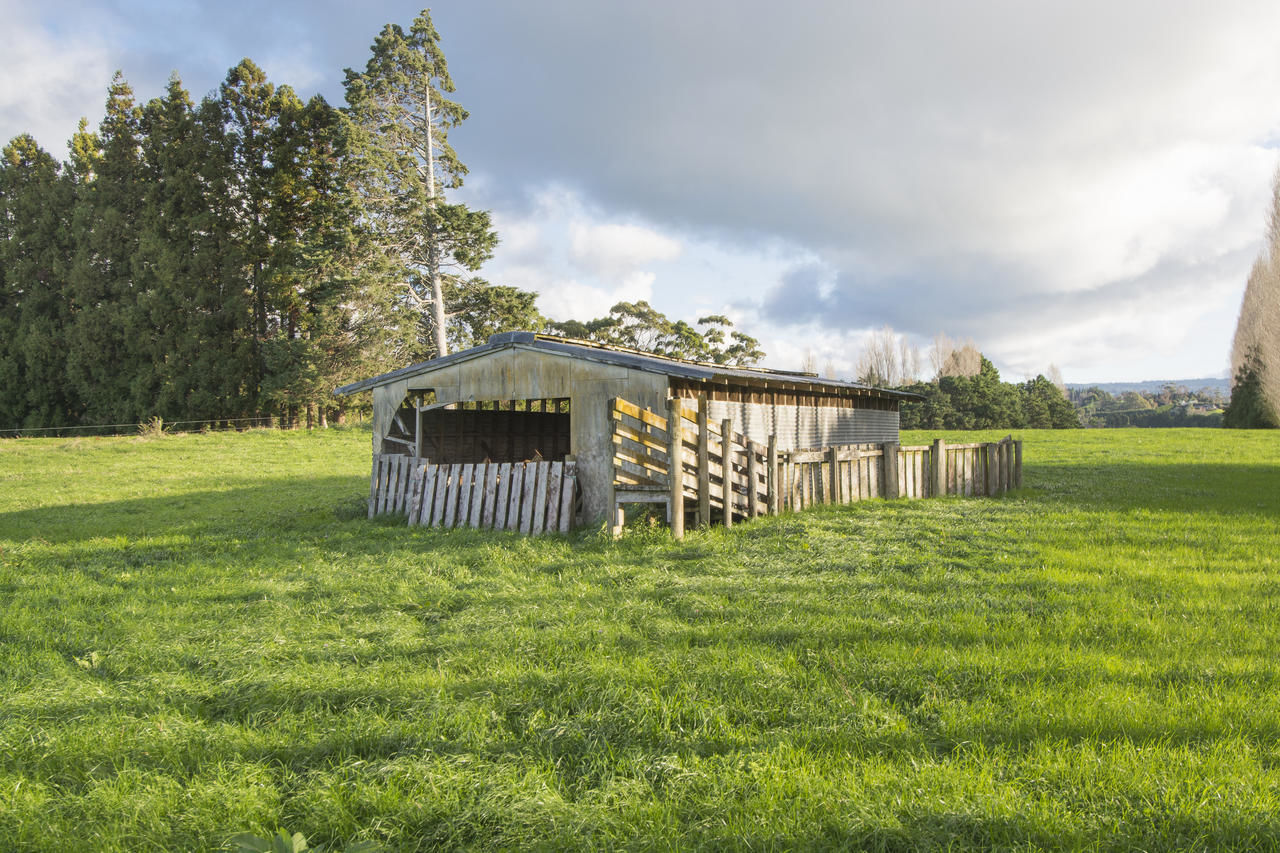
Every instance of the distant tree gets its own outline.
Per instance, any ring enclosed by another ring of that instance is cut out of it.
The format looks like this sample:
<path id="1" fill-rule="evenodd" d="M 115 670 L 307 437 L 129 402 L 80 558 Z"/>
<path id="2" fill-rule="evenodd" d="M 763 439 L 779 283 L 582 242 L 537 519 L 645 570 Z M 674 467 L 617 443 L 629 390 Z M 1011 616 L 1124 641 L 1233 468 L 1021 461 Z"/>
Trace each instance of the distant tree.
<path id="1" fill-rule="evenodd" d="M 389 23 L 376 38 L 365 71 L 346 70 L 347 107 L 360 140 L 354 150 L 360 164 L 361 194 L 365 216 L 400 273 L 401 295 L 415 310 L 427 312 L 432 346 L 427 354 L 439 356 L 449 353 L 448 320 L 452 311 L 447 297 L 483 280 L 465 277 L 489 258 L 498 241 L 487 212 L 469 210 L 465 205 L 447 203 L 443 190 L 461 186 L 467 170 L 447 140 L 448 131 L 465 121 L 468 112 L 445 95 L 455 90 L 430 12 L 424 10 L 412 23 L 408 31 Z"/>
<path id="2" fill-rule="evenodd" d="M 1023 409 L 1023 421 L 1027 427 L 1043 429 L 1054 428 L 1072 428 L 1081 426 L 1075 410 L 1059 388 L 1049 379 L 1042 375 L 1021 385 Z"/>
<path id="3" fill-rule="evenodd" d="M 935 337 L 930 353 L 930 361 L 934 371 L 933 376 L 935 380 L 943 376 L 975 376 L 981 368 L 981 354 L 971 339 L 962 343 L 953 340 L 944 333 L 938 333 Z"/>
<path id="4" fill-rule="evenodd" d="M 920 357 L 918 349 L 911 345 L 906 337 L 886 326 L 869 334 L 858 358 L 856 369 L 859 382 L 878 387 L 892 387 L 904 385 L 914 380 L 920 372 Z"/>
<path id="5" fill-rule="evenodd" d="M 1280 421 L 1266 394 L 1264 381 L 1265 367 L 1257 349 L 1246 354 L 1241 361 L 1234 377 L 1230 402 L 1224 413 L 1223 426 L 1230 428 L 1280 428 Z"/>
<path id="6" fill-rule="evenodd" d="M 621 302 L 614 305 L 607 316 L 584 322 L 578 321 L 548 322 L 547 329 L 552 333 L 636 349 L 665 356 L 740 366 L 754 365 L 765 356 L 756 339 L 732 328 L 732 321 L 722 315 L 710 315 L 699 319 L 694 327 L 683 321 L 673 321 L 645 301 Z"/>

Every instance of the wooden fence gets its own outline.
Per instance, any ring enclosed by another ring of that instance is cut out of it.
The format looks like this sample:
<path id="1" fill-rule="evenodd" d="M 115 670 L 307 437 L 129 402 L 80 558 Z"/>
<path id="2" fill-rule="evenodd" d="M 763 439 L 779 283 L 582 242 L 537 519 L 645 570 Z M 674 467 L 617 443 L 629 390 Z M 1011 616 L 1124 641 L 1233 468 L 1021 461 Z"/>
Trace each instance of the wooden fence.
<path id="1" fill-rule="evenodd" d="M 512 463 L 432 464 L 426 459 L 394 454 L 374 455 L 368 516 L 389 513 L 405 513 L 410 525 L 516 530 L 528 534 L 570 530 L 575 512 L 576 462 L 572 460 Z"/>
<path id="2" fill-rule="evenodd" d="M 776 434 L 761 444 L 733 431 L 729 420 L 716 423 L 709 420 L 704 397 L 691 409 L 684 400 L 670 399 L 664 416 L 618 398 L 611 401 L 614 454 L 614 511 L 610 526 L 616 534 L 622 528 L 625 503 L 665 503 L 674 534 L 682 537 L 687 509 L 695 511 L 698 524 L 711 524 L 713 510 L 727 527 L 738 519 L 804 508 L 818 504 L 845 503 L 874 498 L 921 498 L 945 495 L 994 495 L 1021 486 L 1021 442 L 1008 437 L 993 443 L 948 444 L 938 439 L 932 445 L 902 446 L 896 443 L 849 445 L 790 451 L 778 451 Z M 680 477 L 670 476 L 673 458 Z"/>

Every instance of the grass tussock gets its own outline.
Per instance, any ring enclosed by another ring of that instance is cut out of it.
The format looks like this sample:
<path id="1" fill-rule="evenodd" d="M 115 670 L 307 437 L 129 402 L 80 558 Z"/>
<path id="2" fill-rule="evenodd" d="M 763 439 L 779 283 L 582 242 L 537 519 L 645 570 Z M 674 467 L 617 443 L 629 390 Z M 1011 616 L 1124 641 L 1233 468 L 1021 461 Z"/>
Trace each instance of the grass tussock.
<path id="1" fill-rule="evenodd" d="M 594 531 L 531 540 L 504 533 L 426 530 L 366 521 L 368 433 L 330 432 L 178 435 L 140 444 L 129 438 L 0 442 L 0 850 L 232 849 L 237 832 L 271 838 L 281 826 L 334 849 L 369 840 L 391 849 L 1264 849 L 1280 836 L 1280 595 L 1280 435 L 1195 431 L 1025 432 L 1025 490 L 1002 499 L 868 502 L 692 533 L 680 544 L 645 524 L 615 543 Z"/>

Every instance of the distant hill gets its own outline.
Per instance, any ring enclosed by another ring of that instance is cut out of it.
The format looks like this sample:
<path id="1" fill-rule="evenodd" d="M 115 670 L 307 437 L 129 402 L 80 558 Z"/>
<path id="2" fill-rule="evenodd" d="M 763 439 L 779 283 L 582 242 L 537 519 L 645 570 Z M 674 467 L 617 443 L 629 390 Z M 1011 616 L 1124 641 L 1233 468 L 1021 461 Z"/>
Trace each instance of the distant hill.
<path id="1" fill-rule="evenodd" d="M 1086 389 L 1096 387 L 1113 395 L 1130 391 L 1145 392 L 1158 392 L 1166 385 L 1180 386 L 1192 391 L 1209 388 L 1221 391 L 1224 395 L 1230 393 L 1230 379 L 1223 377 L 1207 377 L 1205 378 L 1169 380 L 1153 380 L 1129 382 L 1066 383 L 1069 389 Z"/>

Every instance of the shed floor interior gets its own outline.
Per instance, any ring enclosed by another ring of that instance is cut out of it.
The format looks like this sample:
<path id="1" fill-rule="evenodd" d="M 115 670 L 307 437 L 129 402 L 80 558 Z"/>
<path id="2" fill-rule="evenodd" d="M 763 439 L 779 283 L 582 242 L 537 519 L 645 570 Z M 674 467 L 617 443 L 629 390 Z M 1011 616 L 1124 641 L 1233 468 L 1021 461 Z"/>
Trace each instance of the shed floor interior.
<path id="1" fill-rule="evenodd" d="M 469 402 L 446 407 L 424 407 L 420 412 L 414 404 L 408 402 L 398 411 L 388 437 L 387 451 L 414 454 L 416 445 L 415 425 L 420 423 L 422 431 L 421 455 L 438 464 L 467 464 L 487 462 L 519 462 L 535 459 L 560 462 L 569 454 L 571 418 L 569 399 L 488 401 Z"/>

